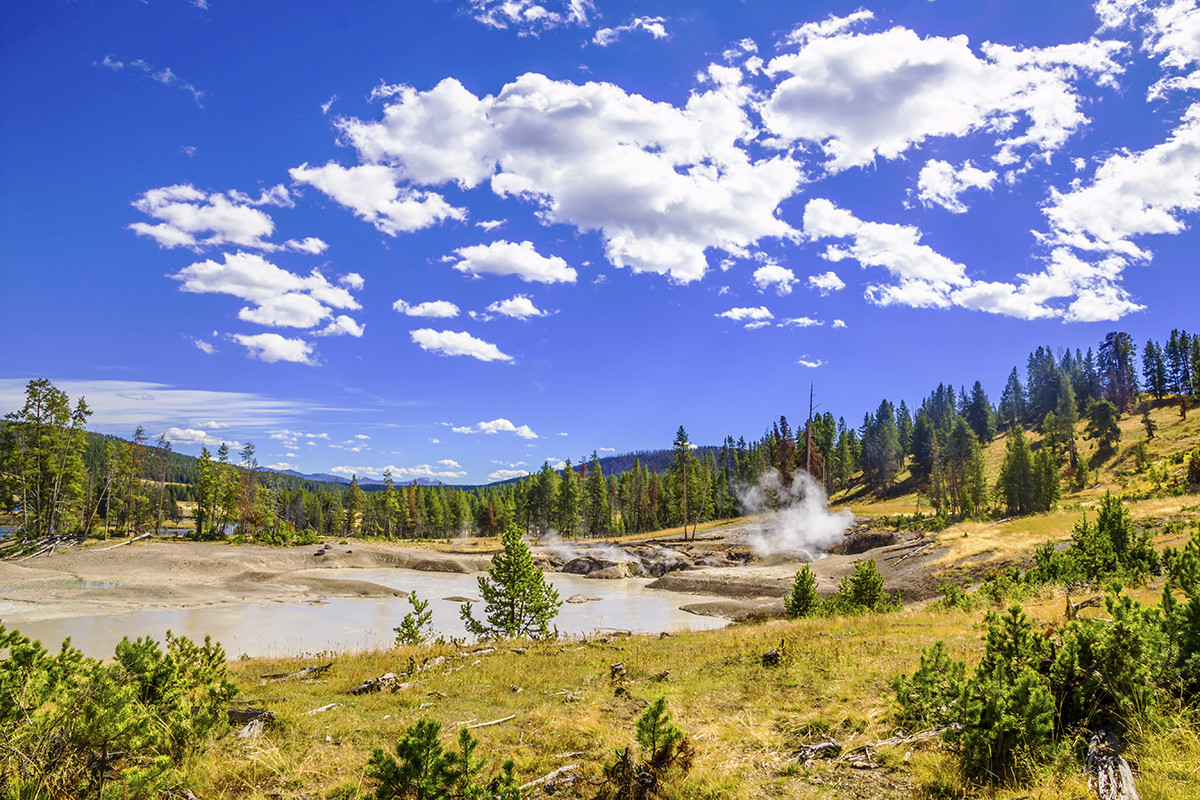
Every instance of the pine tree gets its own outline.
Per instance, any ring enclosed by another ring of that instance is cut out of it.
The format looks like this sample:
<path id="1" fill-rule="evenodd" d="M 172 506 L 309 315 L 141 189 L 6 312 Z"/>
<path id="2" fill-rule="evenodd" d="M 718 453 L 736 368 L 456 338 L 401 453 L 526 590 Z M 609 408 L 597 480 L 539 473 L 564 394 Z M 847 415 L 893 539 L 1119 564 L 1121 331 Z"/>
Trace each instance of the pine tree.
<path id="1" fill-rule="evenodd" d="M 1131 408 L 1138 391 L 1138 379 L 1134 365 L 1134 356 L 1136 349 L 1128 333 L 1120 332 L 1109 332 L 1100 347 L 1098 358 L 1100 385 L 1103 398 L 1112 403 L 1118 412 L 1123 412 Z"/>
<path id="2" fill-rule="evenodd" d="M 612 518 L 608 495 L 608 488 L 604 478 L 597 453 L 593 451 L 591 458 L 588 475 L 586 482 L 587 512 L 587 518 L 586 525 L 589 535 L 596 537 L 606 535 L 611 527 Z"/>
<path id="3" fill-rule="evenodd" d="M 1099 453 L 1105 455 L 1114 452 L 1117 443 L 1120 439 L 1121 433 L 1117 422 L 1118 416 L 1117 409 L 1113 403 L 1107 400 L 1093 400 L 1089 406 L 1087 414 L 1088 420 L 1086 431 L 1087 437 L 1098 441 Z"/>
<path id="4" fill-rule="evenodd" d="M 1010 428 L 1025 421 L 1026 407 L 1025 392 L 1018 375 L 1017 368 L 1013 366 L 1001 398 L 998 414 L 1000 420 L 1005 428 Z"/>
<path id="5" fill-rule="evenodd" d="M 550 634 L 550 626 L 561 605 L 557 591 L 534 564 L 528 545 L 523 540 L 520 527 L 513 525 L 502 536 L 503 551 L 494 555 L 487 576 L 477 579 L 480 595 L 485 605 L 486 622 L 478 622 L 472 615 L 472 606 L 469 602 L 461 607 L 461 615 L 471 633 L 485 638 L 508 637 L 544 638 Z"/>
<path id="6" fill-rule="evenodd" d="M 1033 459 L 1023 428 L 1019 425 L 1012 428 L 1008 435 L 1005 458 L 1002 464 L 997 489 L 997 493 L 1004 504 L 1008 514 L 1013 516 L 1029 513 L 1033 510 L 1034 500 L 1034 482 Z"/>
<path id="7" fill-rule="evenodd" d="M 982 444 L 989 442 L 996 433 L 995 416 L 990 402 L 980 382 L 976 381 L 971 392 L 965 417 L 968 423 Z"/>
<path id="8" fill-rule="evenodd" d="M 1161 399 L 1168 389 L 1168 377 L 1166 365 L 1161 347 L 1152 340 L 1147 340 L 1143 350 L 1143 375 L 1146 385 L 1146 390 L 1152 394 L 1156 400 Z"/>
<path id="9" fill-rule="evenodd" d="M 566 537 L 573 537 L 579 525 L 580 517 L 580 493 L 578 477 L 568 458 L 561 472 L 557 497 L 555 522 L 560 535 Z"/>
<path id="10" fill-rule="evenodd" d="M 20 530 L 25 537 L 59 534 L 80 527 L 87 479 L 83 456 L 86 445 L 85 423 L 91 412 L 84 399 L 80 397 L 73 410 L 67 395 L 46 379 L 36 379 L 27 383 L 25 404 L 20 410 L 4 415 L 7 422 L 0 437 L 0 490 L 10 490 L 20 503 Z"/>

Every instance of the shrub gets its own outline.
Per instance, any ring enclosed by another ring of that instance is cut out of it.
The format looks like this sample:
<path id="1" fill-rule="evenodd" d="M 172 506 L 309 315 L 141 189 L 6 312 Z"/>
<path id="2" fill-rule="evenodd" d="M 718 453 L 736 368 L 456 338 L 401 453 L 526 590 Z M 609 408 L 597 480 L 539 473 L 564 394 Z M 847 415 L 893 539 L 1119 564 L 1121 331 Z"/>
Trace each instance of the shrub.
<path id="1" fill-rule="evenodd" d="M 176 768 L 184 758 L 200 749 L 211 735 L 227 730 L 225 711 L 237 688 L 226 679 L 224 651 L 206 638 L 203 647 L 167 632 L 165 652 L 150 638 L 119 642 L 112 665 L 86 657 L 66 643 L 52 656 L 40 643 L 0 626 L 0 648 L 8 648 L 9 657 L 0 662 L 0 733 L 5 743 L 0 760 L 0 792 L 7 796 L 42 796 L 66 798 L 105 796 L 105 792 L 128 797 L 158 797 L 179 780 Z"/>
<path id="2" fill-rule="evenodd" d="M 842 579 L 835 595 L 824 602 L 823 611 L 833 614 L 857 614 L 865 611 L 884 612 L 898 609 L 901 605 L 898 595 L 890 598 L 884 591 L 884 579 L 873 558 L 856 562 L 854 572 Z"/>
<path id="3" fill-rule="evenodd" d="M 476 756 L 478 742 L 466 728 L 459 729 L 456 751 L 447 751 L 439 741 L 440 722 L 424 718 L 406 729 L 403 738 L 397 743 L 394 756 L 379 748 L 374 749 L 366 767 L 366 778 L 379 782 L 373 796 L 377 800 L 519 800 L 521 793 L 513 773 L 514 764 L 511 760 L 505 762 L 500 773 L 492 782 L 494 789 L 480 781 L 486 765 L 485 759 Z"/>
<path id="4" fill-rule="evenodd" d="M 939 584 L 938 589 L 941 598 L 935 603 L 935 607 L 944 610 L 952 610 L 956 609 L 964 611 L 973 611 L 977 604 L 977 597 L 967 592 L 968 583 L 960 585 L 943 579 Z"/>
<path id="5" fill-rule="evenodd" d="M 820 609 L 821 599 L 817 591 L 815 576 L 807 563 L 797 572 L 791 594 L 784 599 L 785 607 L 785 613 L 788 619 L 793 619 L 811 616 Z"/>
<path id="6" fill-rule="evenodd" d="M 690 769 L 693 755 L 692 749 L 681 728 L 673 723 L 666 707 L 666 698 L 660 697 L 643 712 L 636 723 L 635 738 L 640 749 L 641 761 L 637 760 L 632 747 L 616 751 L 616 760 L 605 768 L 606 781 L 599 795 L 602 800 L 642 800 L 659 795 L 664 781 L 672 771 L 686 772 Z"/>
<path id="7" fill-rule="evenodd" d="M 420 600 L 415 590 L 407 598 L 412 610 L 405 615 L 400 626 L 392 629 L 397 635 L 395 641 L 395 645 L 421 645 L 433 636 L 432 619 L 432 612 L 429 607 L 429 602 Z"/>

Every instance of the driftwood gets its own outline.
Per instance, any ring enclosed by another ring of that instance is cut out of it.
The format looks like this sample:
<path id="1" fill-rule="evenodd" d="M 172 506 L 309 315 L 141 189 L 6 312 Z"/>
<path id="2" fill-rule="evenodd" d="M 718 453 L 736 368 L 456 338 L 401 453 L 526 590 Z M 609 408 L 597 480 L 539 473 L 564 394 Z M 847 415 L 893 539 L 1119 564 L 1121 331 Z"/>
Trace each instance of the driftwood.
<path id="1" fill-rule="evenodd" d="M 850 750 L 845 750 L 841 744 L 832 739 L 828 739 L 824 742 L 803 746 L 793 753 L 793 761 L 806 762 L 815 758 L 832 759 L 846 763 L 851 767 L 868 768 L 872 763 L 874 751 L 879 748 L 913 743 L 936 738 L 948 730 L 961 730 L 960 724 L 935 729 L 931 729 L 909 734 L 902 734 L 885 739 L 866 743 Z"/>
<path id="2" fill-rule="evenodd" d="M 241 729 L 237 732 L 237 738 L 246 739 L 257 739 L 262 734 L 265 724 L 265 718 L 260 717 L 250 721 Z"/>
<path id="3" fill-rule="evenodd" d="M 358 695 L 380 691 L 385 687 L 394 692 L 416 685 L 411 682 L 401 682 L 396 674 L 389 672 L 375 679 L 369 680 L 349 690 L 350 695 Z"/>
<path id="4" fill-rule="evenodd" d="M 523 792 L 533 787 L 554 782 L 559 778 L 578 769 L 580 765 L 574 764 L 570 764 L 559 768 L 542 777 L 521 786 L 520 789 Z M 572 781 L 574 776 L 569 776 Z"/>
<path id="5" fill-rule="evenodd" d="M 1139 800 L 1139 796 L 1134 784 L 1132 771 L 1127 761 L 1120 755 L 1121 749 L 1120 742 L 1114 734 L 1104 729 L 1097 729 L 1090 738 L 1085 765 L 1089 788 L 1094 789 L 1098 800 Z"/>
<path id="6" fill-rule="evenodd" d="M 275 718 L 275 713 L 266 709 L 258 708 L 251 708 L 239 709 L 231 708 L 227 710 L 227 718 L 231 725 L 243 725 L 256 720 L 273 721 Z"/>
<path id="7" fill-rule="evenodd" d="M 515 719 L 517 715 L 514 714 L 506 717 L 486 722 L 469 725 L 465 726 L 468 730 L 480 728 L 498 724 Z"/>
<path id="8" fill-rule="evenodd" d="M 341 703 L 334 702 L 314 709 L 304 713 L 309 716 L 325 712 L 341 706 Z"/>
<path id="9" fill-rule="evenodd" d="M 100 548 L 100 552 L 111 550 L 125 545 L 129 545 L 135 542 L 148 538 L 154 534 L 149 532 L 105 548 Z"/>
<path id="10" fill-rule="evenodd" d="M 1102 597 L 1098 595 L 1091 598 L 1073 604 L 1068 595 L 1066 602 L 1067 606 L 1066 611 L 1066 615 L 1067 619 L 1072 620 L 1076 619 L 1079 611 L 1085 608 L 1101 606 L 1102 601 Z"/>
<path id="11" fill-rule="evenodd" d="M 323 674 L 333 666 L 333 662 L 325 664 L 311 666 L 289 673 L 280 673 L 266 674 L 259 676 L 264 680 L 288 680 L 305 678 L 317 676 Z"/>

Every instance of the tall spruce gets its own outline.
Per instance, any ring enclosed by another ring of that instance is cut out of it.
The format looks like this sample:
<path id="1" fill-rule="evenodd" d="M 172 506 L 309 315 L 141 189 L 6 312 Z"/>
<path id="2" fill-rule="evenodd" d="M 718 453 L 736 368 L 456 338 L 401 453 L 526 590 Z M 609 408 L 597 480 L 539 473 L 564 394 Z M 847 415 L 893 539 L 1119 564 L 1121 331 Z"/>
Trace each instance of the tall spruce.
<path id="1" fill-rule="evenodd" d="M 1025 391 L 1018 374 L 1017 368 L 1013 367 L 1003 391 L 998 409 L 998 417 L 1002 426 L 1007 429 L 1024 422 L 1026 418 L 1026 398 Z"/>
<path id="2" fill-rule="evenodd" d="M 1152 340 L 1147 340 L 1143 350 L 1143 375 L 1146 390 L 1153 395 L 1156 400 L 1160 400 L 1168 390 L 1169 386 L 1167 369 L 1162 348 Z"/>
<path id="3" fill-rule="evenodd" d="M 1136 349 L 1130 334 L 1123 332 L 1109 332 L 1100 346 L 1098 357 L 1098 368 L 1102 397 L 1113 404 L 1118 412 L 1124 412 L 1131 409 L 1138 392 L 1138 378 L 1134 363 Z"/>

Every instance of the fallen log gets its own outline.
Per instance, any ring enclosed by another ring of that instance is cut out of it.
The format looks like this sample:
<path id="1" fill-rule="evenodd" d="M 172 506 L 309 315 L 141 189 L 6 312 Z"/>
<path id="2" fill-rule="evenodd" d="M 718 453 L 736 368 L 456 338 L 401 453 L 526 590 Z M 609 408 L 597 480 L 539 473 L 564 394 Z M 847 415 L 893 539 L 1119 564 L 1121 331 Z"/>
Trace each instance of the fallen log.
<path id="1" fill-rule="evenodd" d="M 559 768 L 535 780 L 525 784 L 520 787 L 521 793 L 536 786 L 553 782 L 559 777 L 578 769 L 580 765 L 574 764 L 570 764 Z M 572 780 L 575 776 L 571 776 Z"/>
<path id="2" fill-rule="evenodd" d="M 498 724 L 515 719 L 517 715 L 513 714 L 506 717 L 486 722 L 469 725 L 465 726 L 468 730 L 480 728 Z"/>
<path id="3" fill-rule="evenodd" d="M 1090 738 L 1085 764 L 1085 771 L 1088 777 L 1088 786 L 1095 791 L 1098 800 L 1141 800 L 1135 787 L 1132 771 L 1128 763 L 1121 755 L 1121 747 L 1119 739 L 1107 729 L 1096 729 Z"/>
<path id="4" fill-rule="evenodd" d="M 320 675 L 327 671 L 333 666 L 333 662 L 325 664 L 311 666 L 289 673 L 277 673 L 260 675 L 260 678 L 264 680 L 288 680 L 305 678 Z"/>
<path id="5" fill-rule="evenodd" d="M 415 682 L 400 682 L 399 677 L 394 673 L 387 673 L 378 678 L 367 681 L 349 690 L 350 695 L 358 695 L 380 691 L 385 687 L 394 692 L 413 686 Z"/>
<path id="6" fill-rule="evenodd" d="M 1069 620 L 1076 619 L 1079 611 L 1085 608 L 1101 606 L 1102 601 L 1102 597 L 1098 595 L 1091 598 L 1073 604 L 1068 595 L 1067 600 L 1067 610 L 1066 615 Z"/>
<path id="7" fill-rule="evenodd" d="M 309 716 L 325 712 L 341 706 L 344 704 L 335 702 L 314 709 L 304 713 Z"/>
<path id="8" fill-rule="evenodd" d="M 231 725 L 244 725 L 255 720 L 274 721 L 276 714 L 269 710 L 261 708 L 249 708 L 241 709 L 231 708 L 227 710 L 227 716 L 228 720 Z"/>
<path id="9" fill-rule="evenodd" d="M 122 546 L 129 545 L 135 542 L 148 538 L 154 534 L 149 532 L 105 548 L 100 548 L 98 552 L 108 551 Z"/>

